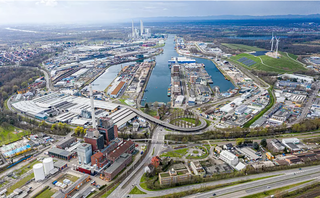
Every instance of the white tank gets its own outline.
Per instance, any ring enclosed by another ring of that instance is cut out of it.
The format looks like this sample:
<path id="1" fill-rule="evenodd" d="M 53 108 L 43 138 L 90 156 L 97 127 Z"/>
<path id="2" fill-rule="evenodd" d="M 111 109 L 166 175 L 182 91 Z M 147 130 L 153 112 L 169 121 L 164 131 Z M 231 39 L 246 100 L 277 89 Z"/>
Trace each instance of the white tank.
<path id="1" fill-rule="evenodd" d="M 52 158 L 45 158 L 43 161 L 45 175 L 48 175 L 50 171 L 54 169 L 53 160 Z"/>
<path id="2" fill-rule="evenodd" d="M 39 181 L 45 179 L 44 168 L 43 170 L 43 165 L 42 163 L 38 163 L 34 165 L 33 168 L 34 173 L 35 181 Z"/>

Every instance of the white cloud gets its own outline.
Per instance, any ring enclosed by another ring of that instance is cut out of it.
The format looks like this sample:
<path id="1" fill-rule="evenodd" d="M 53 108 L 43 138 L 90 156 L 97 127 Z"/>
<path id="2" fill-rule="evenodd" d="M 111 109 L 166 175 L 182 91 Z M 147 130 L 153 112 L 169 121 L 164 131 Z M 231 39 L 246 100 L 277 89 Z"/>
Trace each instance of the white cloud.
<path id="1" fill-rule="evenodd" d="M 38 1 L 37 0 L 36 5 L 43 5 L 47 6 L 54 7 L 58 4 L 57 0 L 40 0 L 42 1 Z"/>

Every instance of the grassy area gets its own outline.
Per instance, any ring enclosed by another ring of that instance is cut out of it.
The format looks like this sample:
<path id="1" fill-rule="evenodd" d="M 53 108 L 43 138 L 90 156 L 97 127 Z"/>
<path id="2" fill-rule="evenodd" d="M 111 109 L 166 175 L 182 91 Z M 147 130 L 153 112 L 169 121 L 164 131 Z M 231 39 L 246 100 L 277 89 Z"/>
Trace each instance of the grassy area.
<path id="1" fill-rule="evenodd" d="M 11 186 L 7 189 L 7 194 L 11 194 L 15 189 L 22 187 L 25 183 L 33 178 L 34 178 L 34 173 L 31 174 L 25 177 Z"/>
<path id="2" fill-rule="evenodd" d="M 119 184 L 116 185 L 104 194 L 103 193 L 102 198 L 106 198 L 107 197 L 117 188 Z"/>
<path id="3" fill-rule="evenodd" d="M 200 146 L 196 146 L 197 149 L 201 149 L 204 150 L 205 153 L 204 154 L 202 153 L 201 152 L 201 156 L 196 155 L 198 154 L 191 156 L 192 155 L 187 156 L 187 159 L 203 159 L 207 157 L 209 153 L 209 151 L 205 148 L 207 147 Z"/>
<path id="4" fill-rule="evenodd" d="M 154 155 L 155 146 L 153 149 L 152 155 Z"/>
<path id="5" fill-rule="evenodd" d="M 122 103 L 120 104 L 126 105 L 128 104 L 124 101 L 127 99 L 120 99 L 118 100 Z"/>
<path id="6" fill-rule="evenodd" d="M 268 92 L 270 97 L 270 101 L 268 105 L 258 114 L 253 118 L 246 123 L 245 123 L 243 127 L 247 127 L 246 128 L 251 126 L 251 124 L 252 124 L 262 116 L 263 116 L 263 114 L 267 112 L 274 104 L 274 98 L 272 94 L 272 87 L 268 89 Z"/>
<path id="7" fill-rule="evenodd" d="M 170 151 L 166 153 L 161 154 L 160 157 L 181 157 L 187 154 L 188 148 L 181 148 L 183 149 L 178 149 L 176 150 Z"/>
<path id="8" fill-rule="evenodd" d="M 56 191 L 53 189 L 48 189 L 50 188 L 47 189 L 37 196 L 34 198 L 48 198 L 52 196 Z"/>
<path id="9" fill-rule="evenodd" d="M 265 51 L 265 49 L 260 48 L 246 45 L 240 44 L 231 44 L 223 43 L 221 44 L 231 49 L 240 50 L 255 51 Z"/>
<path id="10" fill-rule="evenodd" d="M 299 71 L 305 71 L 306 69 L 302 65 L 288 57 L 285 53 L 280 52 L 280 58 L 273 58 L 266 55 L 259 56 L 257 57 L 253 55 L 245 53 L 239 54 L 230 58 L 234 61 L 237 63 L 249 69 L 253 69 L 271 72 L 287 73 L 291 73 Z M 252 60 L 256 62 L 256 63 L 250 66 L 245 65 L 242 63 L 237 61 L 243 57 L 245 57 Z M 261 58 L 264 64 L 263 65 L 260 59 Z"/>
<path id="11" fill-rule="evenodd" d="M 176 121 L 182 120 L 187 122 L 190 123 L 195 124 L 196 123 L 196 119 L 192 118 L 180 118 L 172 120 L 169 122 L 172 124 Z M 196 126 L 200 125 L 201 124 L 200 120 Z"/>
<path id="12" fill-rule="evenodd" d="M 135 186 L 130 192 L 129 194 L 146 194 L 146 193 L 142 191 Z"/>
<path id="13" fill-rule="evenodd" d="M 26 135 L 29 135 L 30 133 L 29 131 L 25 131 L 17 128 L 13 126 L 10 126 L 6 128 L 4 128 L 0 126 L 0 145 L 2 145 L 10 143 L 18 140 L 22 137 Z"/>
<path id="14" fill-rule="evenodd" d="M 313 180 L 309 180 L 307 181 L 306 181 L 295 184 L 290 185 L 275 189 L 259 193 L 243 197 L 244 198 L 263 198 L 268 197 L 275 194 L 279 192 L 282 192 L 289 189 L 303 184 L 311 181 Z"/>
<path id="15" fill-rule="evenodd" d="M 142 111 L 152 116 L 157 116 L 157 111 L 156 110 L 152 110 L 150 109 L 146 110 L 146 108 L 141 108 Z"/>
<path id="16" fill-rule="evenodd" d="M 299 56 L 289 53 L 288 54 L 292 59 L 296 60 L 298 57 Z"/>
<path id="17" fill-rule="evenodd" d="M 33 168 L 33 164 L 34 165 L 37 163 L 41 163 L 40 161 L 36 160 L 34 160 L 34 161 L 24 166 L 17 170 L 17 175 L 19 176 L 24 174 Z"/>
<path id="18" fill-rule="evenodd" d="M 193 150 L 194 155 L 195 154 L 198 154 L 200 152 L 197 150 Z"/>
<path id="19" fill-rule="evenodd" d="M 204 145 L 207 149 L 209 153 L 211 146 L 209 144 L 204 144 Z"/>
<path id="20" fill-rule="evenodd" d="M 63 175 L 61 178 L 60 177 L 58 181 L 62 183 L 63 183 L 64 178 L 65 179 L 68 179 L 73 182 L 77 181 L 79 178 L 79 177 L 69 174 L 67 174 Z"/>
<path id="21" fill-rule="evenodd" d="M 151 47 L 153 48 L 157 48 L 164 47 L 166 45 L 164 44 L 158 44 L 154 46 Z"/>

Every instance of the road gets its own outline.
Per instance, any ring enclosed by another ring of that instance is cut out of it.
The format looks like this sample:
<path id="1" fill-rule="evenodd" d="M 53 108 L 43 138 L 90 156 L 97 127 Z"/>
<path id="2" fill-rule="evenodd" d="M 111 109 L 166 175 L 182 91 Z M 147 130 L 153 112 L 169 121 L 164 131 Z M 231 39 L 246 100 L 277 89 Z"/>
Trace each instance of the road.
<path id="1" fill-rule="evenodd" d="M 132 107 L 125 105 L 118 104 L 121 106 L 125 108 L 127 108 L 131 110 L 142 117 L 152 122 L 169 129 L 182 132 L 193 132 L 202 130 L 206 128 L 207 124 L 205 120 L 201 118 L 199 118 L 200 123 L 201 121 L 200 125 L 190 128 L 185 128 L 173 125 L 169 123 L 158 119 Z"/>
<path id="2" fill-rule="evenodd" d="M 163 144 L 157 144 L 151 143 L 150 148 L 150 149 L 147 155 L 137 168 L 113 191 L 109 197 L 113 197 L 122 198 L 127 196 L 134 186 L 138 186 L 140 182 L 140 179 L 144 173 L 144 167 L 151 162 L 151 158 L 160 154 L 161 151 L 164 146 Z M 152 139 L 156 139 L 160 141 L 164 141 L 164 139 L 166 132 L 162 127 L 157 127 L 154 131 Z M 129 183 L 125 186 L 124 186 L 127 182 Z"/>
<path id="3" fill-rule="evenodd" d="M 131 197 L 136 198 L 152 197 L 159 196 L 168 195 L 168 194 L 200 188 L 206 186 L 212 186 L 220 184 L 224 184 L 238 181 L 258 178 L 270 176 L 275 176 L 268 178 L 254 181 L 214 190 L 203 193 L 198 194 L 189 196 L 190 197 L 202 197 L 206 198 L 212 196 L 214 192 L 218 196 L 230 193 L 242 192 L 240 194 L 243 196 L 247 194 L 254 194 L 262 191 L 269 190 L 268 186 L 272 189 L 280 187 L 281 184 L 286 185 L 297 183 L 314 178 L 320 177 L 320 165 L 316 166 L 302 168 L 302 170 L 295 169 L 279 171 L 269 172 L 247 176 L 221 180 L 210 182 L 179 187 L 164 190 L 154 191 L 147 191 L 138 186 L 139 189 L 147 193 L 142 195 L 131 195 Z M 140 177 L 136 177 L 136 180 L 140 180 Z M 237 197 L 236 195 L 231 197 Z"/>

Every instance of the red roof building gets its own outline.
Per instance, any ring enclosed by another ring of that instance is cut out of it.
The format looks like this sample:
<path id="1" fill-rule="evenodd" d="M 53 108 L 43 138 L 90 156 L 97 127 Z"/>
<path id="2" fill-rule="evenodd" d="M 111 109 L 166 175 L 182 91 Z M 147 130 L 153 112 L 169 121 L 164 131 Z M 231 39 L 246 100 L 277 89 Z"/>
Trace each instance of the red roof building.
<path id="1" fill-rule="evenodd" d="M 124 143 L 119 144 L 117 148 L 112 151 L 112 152 L 107 155 L 107 159 L 112 161 L 113 162 L 114 162 L 124 153 L 132 154 L 134 152 L 135 148 L 135 143 L 133 141 L 129 140 L 127 141 L 122 142 Z"/>

